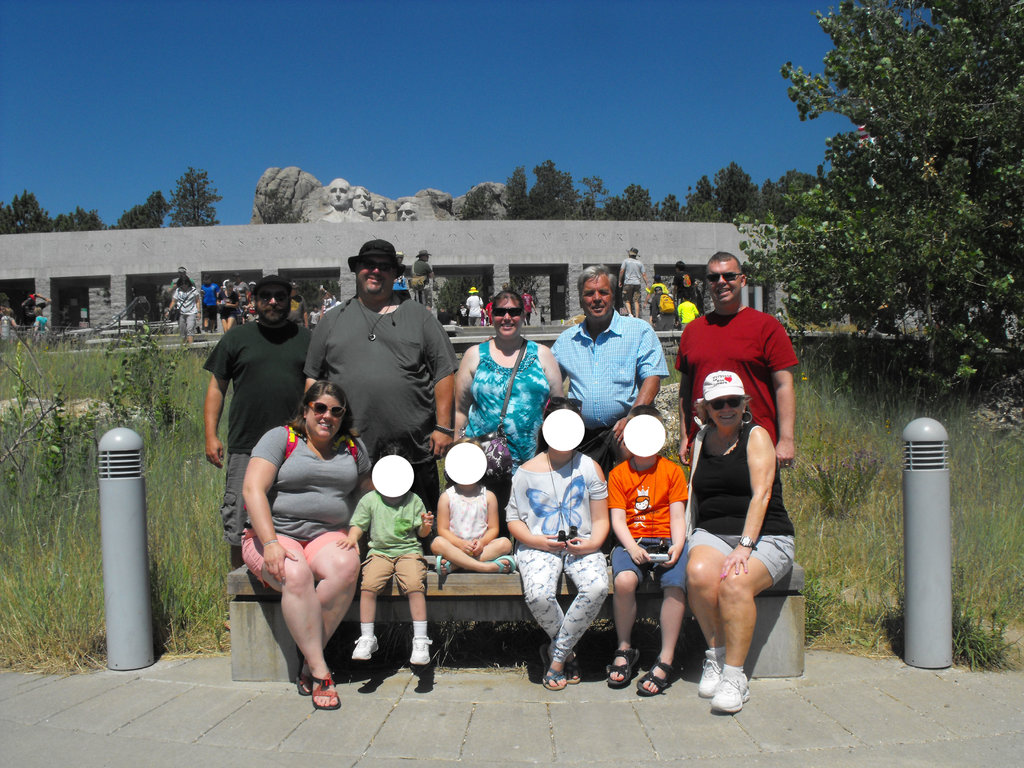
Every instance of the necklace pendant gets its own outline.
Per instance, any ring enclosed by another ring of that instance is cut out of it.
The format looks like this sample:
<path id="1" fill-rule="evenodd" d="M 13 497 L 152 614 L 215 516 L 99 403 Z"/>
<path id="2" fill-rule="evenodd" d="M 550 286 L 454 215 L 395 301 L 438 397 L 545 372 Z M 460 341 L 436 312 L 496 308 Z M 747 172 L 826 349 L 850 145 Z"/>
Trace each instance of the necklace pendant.
<path id="1" fill-rule="evenodd" d="M 368 340 L 372 342 L 373 341 L 375 341 L 376 337 L 375 333 L 369 333 L 368 336 Z"/>

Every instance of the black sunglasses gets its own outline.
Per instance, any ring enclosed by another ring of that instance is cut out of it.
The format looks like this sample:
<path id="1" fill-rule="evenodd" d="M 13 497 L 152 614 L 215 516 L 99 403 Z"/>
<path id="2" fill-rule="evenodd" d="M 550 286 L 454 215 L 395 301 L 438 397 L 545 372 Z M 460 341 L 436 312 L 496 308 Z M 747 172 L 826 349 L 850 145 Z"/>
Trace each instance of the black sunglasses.
<path id="1" fill-rule="evenodd" d="M 389 271 L 396 271 L 397 267 L 392 262 L 386 261 L 364 260 L 360 262 L 361 268 L 370 271 L 378 270 L 382 272 Z"/>
<path id="2" fill-rule="evenodd" d="M 718 399 L 708 402 L 711 408 L 717 411 L 727 406 L 731 408 L 737 408 L 742 402 L 744 398 L 737 396 Z"/>
<path id="3" fill-rule="evenodd" d="M 707 281 L 713 284 L 717 283 L 720 279 L 724 279 L 727 282 L 732 282 L 738 278 L 742 273 L 732 272 L 725 272 L 723 273 L 708 273 L 706 276 Z"/>
<path id="4" fill-rule="evenodd" d="M 727 283 L 731 283 L 743 272 L 708 272 L 708 282 L 714 285 L 721 279 Z"/>
<path id="5" fill-rule="evenodd" d="M 283 303 L 289 299 L 289 294 L 285 292 L 276 292 L 270 293 L 260 292 L 257 296 L 257 300 L 267 303 L 275 299 L 279 303 Z"/>
<path id="6" fill-rule="evenodd" d="M 495 318 L 499 318 L 507 314 L 511 317 L 518 317 L 522 315 L 523 311 L 522 307 L 516 307 L 511 307 L 493 308 L 492 312 Z"/>
<path id="7" fill-rule="evenodd" d="M 329 410 L 332 416 L 336 418 L 341 418 L 345 412 L 345 408 L 342 406 L 329 406 L 322 402 L 312 402 L 310 407 L 316 415 L 323 415 Z"/>

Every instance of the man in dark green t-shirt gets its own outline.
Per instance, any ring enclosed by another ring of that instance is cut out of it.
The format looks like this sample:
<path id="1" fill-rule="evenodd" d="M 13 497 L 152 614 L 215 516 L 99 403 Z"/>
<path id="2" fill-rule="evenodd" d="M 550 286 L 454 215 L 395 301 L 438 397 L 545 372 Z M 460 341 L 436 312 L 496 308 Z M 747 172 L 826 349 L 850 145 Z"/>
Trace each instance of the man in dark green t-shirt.
<path id="1" fill-rule="evenodd" d="M 225 449 L 218 436 L 218 428 L 229 383 L 233 383 L 233 394 L 229 411 L 227 465 L 225 492 L 221 509 L 225 538 L 231 549 L 232 567 L 241 566 L 241 538 L 245 524 L 242 485 L 251 450 L 265 432 L 286 422 L 296 413 L 304 390 L 303 368 L 311 336 L 309 331 L 288 320 L 291 286 L 286 279 L 270 274 L 257 282 L 255 288 L 257 322 L 240 325 L 227 332 L 210 354 L 204 366 L 211 374 L 204 405 L 206 458 L 218 468 L 225 464 Z"/>

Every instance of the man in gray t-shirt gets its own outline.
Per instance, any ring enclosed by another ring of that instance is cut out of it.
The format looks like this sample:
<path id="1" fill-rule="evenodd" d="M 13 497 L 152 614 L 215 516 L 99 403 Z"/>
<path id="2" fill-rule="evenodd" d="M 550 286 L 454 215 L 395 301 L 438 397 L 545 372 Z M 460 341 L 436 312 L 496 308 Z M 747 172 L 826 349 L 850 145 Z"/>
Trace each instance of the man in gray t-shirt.
<path id="1" fill-rule="evenodd" d="M 392 243 L 375 239 L 364 244 L 358 255 L 349 258 L 349 268 L 356 274 L 357 295 L 326 312 L 315 328 L 304 368 L 308 386 L 318 379 L 327 379 L 341 387 L 349 398 L 356 426 L 374 461 L 386 452 L 397 450 L 414 465 L 415 477 L 413 488 L 430 511 L 435 510 L 440 491 L 436 462 L 453 438 L 454 374 L 458 364 L 447 334 L 432 314 L 422 305 L 412 301 L 399 302 L 393 291 L 394 279 L 404 272 Z"/>
<path id="2" fill-rule="evenodd" d="M 622 287 L 623 302 L 630 316 L 639 318 L 641 307 L 643 303 L 638 295 L 641 282 L 646 290 L 648 286 L 648 279 L 644 268 L 638 257 L 638 249 L 630 248 L 627 259 L 622 262 L 619 273 L 619 283 Z"/>

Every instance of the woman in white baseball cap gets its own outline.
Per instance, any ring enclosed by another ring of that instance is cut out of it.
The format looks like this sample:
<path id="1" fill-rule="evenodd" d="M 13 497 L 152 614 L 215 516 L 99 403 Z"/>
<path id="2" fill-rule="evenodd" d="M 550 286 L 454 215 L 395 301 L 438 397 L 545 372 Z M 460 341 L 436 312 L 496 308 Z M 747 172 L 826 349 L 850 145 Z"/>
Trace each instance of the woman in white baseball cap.
<path id="1" fill-rule="evenodd" d="M 755 596 L 787 573 L 793 565 L 794 529 L 784 506 L 774 446 L 766 430 L 752 422 L 741 377 L 732 371 L 715 371 L 705 378 L 702 398 L 696 402 L 696 414 L 703 426 L 694 443 L 687 515 L 688 528 L 695 528 L 687 538 L 687 597 L 709 645 L 697 694 L 711 700 L 712 711 L 737 713 L 750 696 L 744 665 L 751 642 L 756 618 Z"/>

